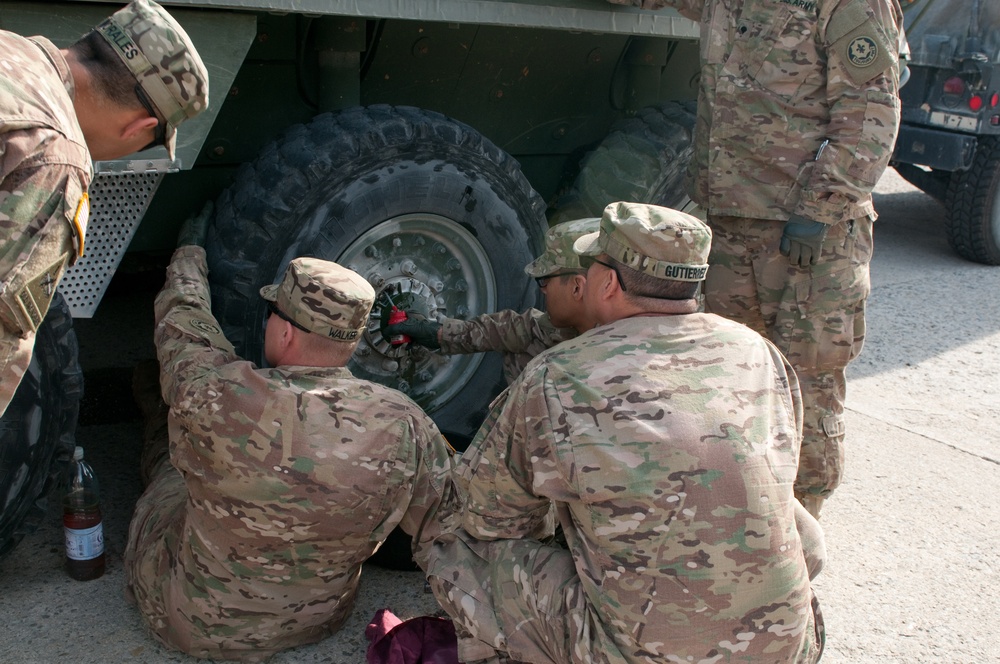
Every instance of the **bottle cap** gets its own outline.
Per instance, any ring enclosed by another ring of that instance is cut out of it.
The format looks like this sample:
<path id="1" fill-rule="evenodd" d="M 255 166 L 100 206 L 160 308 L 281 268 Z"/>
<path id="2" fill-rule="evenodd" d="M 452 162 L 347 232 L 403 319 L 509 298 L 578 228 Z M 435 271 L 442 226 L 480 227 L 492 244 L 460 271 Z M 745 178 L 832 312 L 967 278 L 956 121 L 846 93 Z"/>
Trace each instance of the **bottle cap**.
<path id="1" fill-rule="evenodd" d="M 76 446 L 74 450 L 73 459 L 76 461 L 82 460 L 84 457 L 84 449 L 80 446 Z"/>

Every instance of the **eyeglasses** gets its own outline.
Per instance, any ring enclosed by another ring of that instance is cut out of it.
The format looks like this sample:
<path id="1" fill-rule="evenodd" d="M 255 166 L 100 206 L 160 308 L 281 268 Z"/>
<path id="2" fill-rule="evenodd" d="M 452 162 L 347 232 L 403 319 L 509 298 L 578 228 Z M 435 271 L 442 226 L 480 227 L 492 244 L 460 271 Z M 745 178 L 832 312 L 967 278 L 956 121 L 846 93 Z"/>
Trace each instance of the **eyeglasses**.
<path id="1" fill-rule="evenodd" d="M 616 266 L 594 258 L 594 262 L 601 265 L 613 270 L 616 275 L 620 287 L 622 292 L 626 292 L 625 284 Z"/>
<path id="2" fill-rule="evenodd" d="M 539 277 L 535 277 L 535 280 L 539 288 L 545 288 L 549 280 L 556 277 L 567 276 L 583 275 L 584 271 L 565 271 Z"/>
<path id="3" fill-rule="evenodd" d="M 154 140 L 142 149 L 143 150 L 158 146 L 165 145 L 166 137 L 166 124 L 155 111 L 140 83 L 135 86 L 135 93 L 140 103 L 151 117 L 157 118 L 157 125 L 154 134 Z"/>
<path id="4" fill-rule="evenodd" d="M 308 333 L 311 333 L 311 331 L 296 321 L 291 318 L 283 312 L 276 306 L 275 302 L 267 301 L 267 305 L 270 313 L 275 315 L 299 329 Z"/>

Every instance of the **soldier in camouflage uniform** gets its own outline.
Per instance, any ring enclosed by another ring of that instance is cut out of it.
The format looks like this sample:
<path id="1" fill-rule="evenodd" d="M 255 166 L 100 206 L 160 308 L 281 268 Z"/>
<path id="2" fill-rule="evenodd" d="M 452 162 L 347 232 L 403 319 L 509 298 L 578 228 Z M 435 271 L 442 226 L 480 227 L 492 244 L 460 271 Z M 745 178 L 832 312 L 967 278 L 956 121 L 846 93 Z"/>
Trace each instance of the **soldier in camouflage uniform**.
<path id="1" fill-rule="evenodd" d="M 488 428 L 481 429 L 459 464 L 470 479 L 460 527 L 444 533 L 433 545 L 428 576 L 437 598 L 457 624 L 462 661 L 587 662 L 816 662 L 822 650 L 822 622 L 809 580 L 822 564 L 822 536 L 817 523 L 792 495 L 798 459 L 800 402 L 794 375 L 775 346 L 747 327 L 712 314 L 697 313 L 696 291 L 707 270 L 711 232 L 704 223 L 682 212 L 650 205 L 615 203 L 606 208 L 599 231 L 576 241 L 576 252 L 595 259 L 587 274 L 585 306 L 599 326 L 536 357 L 514 383 Z M 552 505 L 569 549 L 541 543 Z"/>
<path id="2" fill-rule="evenodd" d="M 873 189 L 890 160 L 900 120 L 899 87 L 902 14 L 898 0 L 610 0 L 652 8 L 671 6 L 701 24 L 701 70 L 695 153 L 689 173 L 691 197 L 705 209 L 714 235 L 710 272 L 705 284 L 705 309 L 748 325 L 773 341 L 793 365 L 801 385 L 805 413 L 802 457 L 795 491 L 817 517 L 824 499 L 840 484 L 844 462 L 846 366 L 860 353 L 865 335 L 865 302 L 870 291 L 869 264 L 872 252 Z"/>
<path id="3" fill-rule="evenodd" d="M 87 192 L 92 176 L 92 160 L 113 159 L 153 145 L 164 144 L 173 160 L 177 125 L 203 111 L 208 105 L 208 74 L 186 33 L 164 9 L 150 0 L 136 0 L 101 23 L 77 43 L 62 51 L 42 36 L 27 38 L 0 30 L 0 281 L 0 415 L 5 411 L 30 361 L 36 330 L 44 318 L 66 267 L 82 255 L 89 208 Z"/>
<path id="4" fill-rule="evenodd" d="M 532 308 L 522 313 L 506 310 L 479 316 L 471 320 L 445 318 L 437 321 L 415 318 L 410 311 L 406 322 L 386 327 L 385 335 L 409 335 L 414 343 L 448 354 L 462 354 L 495 351 L 504 352 L 504 374 L 509 384 L 536 354 L 591 328 L 593 324 L 586 319 L 581 302 L 586 270 L 590 260 L 578 256 L 572 251 L 573 242 L 583 235 L 597 230 L 599 218 L 565 221 L 546 232 L 544 253 L 524 268 L 526 274 L 535 278 L 546 299 L 546 312 Z"/>
<path id="5" fill-rule="evenodd" d="M 198 657 L 259 662 L 279 650 L 317 641 L 339 628 L 352 611 L 363 564 L 397 525 L 412 536 L 415 560 L 423 566 L 429 539 L 438 533 L 437 510 L 449 493 L 452 465 L 449 447 L 431 420 L 405 394 L 353 376 L 345 366 L 364 330 L 375 291 L 361 276 L 334 263 L 313 258 L 297 258 L 290 263 L 280 283 L 260 290 L 270 309 L 265 332 L 265 357 L 274 368 L 260 368 L 239 358 L 212 315 L 203 242 L 207 212 L 185 227 L 155 306 L 155 336 L 163 397 L 169 406 L 169 453 L 148 474 L 152 481 L 136 505 L 124 559 L 128 588 L 150 630 L 161 643 Z"/>

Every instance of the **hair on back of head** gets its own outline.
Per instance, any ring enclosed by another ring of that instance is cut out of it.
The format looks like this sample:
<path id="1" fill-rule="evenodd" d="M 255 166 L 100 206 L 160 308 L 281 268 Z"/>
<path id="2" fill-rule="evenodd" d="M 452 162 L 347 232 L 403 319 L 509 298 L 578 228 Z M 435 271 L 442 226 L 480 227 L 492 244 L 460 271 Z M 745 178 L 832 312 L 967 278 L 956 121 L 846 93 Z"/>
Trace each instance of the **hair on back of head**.
<path id="1" fill-rule="evenodd" d="M 126 108 L 142 108 L 141 103 L 135 92 L 136 79 L 111 46 L 99 32 L 92 30 L 70 46 L 78 61 L 88 72 L 93 86 L 100 95 L 115 105 Z"/>
<path id="2" fill-rule="evenodd" d="M 672 300 L 685 300 L 695 298 L 700 282 L 692 282 L 662 279 L 634 269 L 625 265 L 613 258 L 609 257 L 607 261 L 618 268 L 618 273 L 624 284 L 624 293 L 627 298 L 648 298 Z"/>

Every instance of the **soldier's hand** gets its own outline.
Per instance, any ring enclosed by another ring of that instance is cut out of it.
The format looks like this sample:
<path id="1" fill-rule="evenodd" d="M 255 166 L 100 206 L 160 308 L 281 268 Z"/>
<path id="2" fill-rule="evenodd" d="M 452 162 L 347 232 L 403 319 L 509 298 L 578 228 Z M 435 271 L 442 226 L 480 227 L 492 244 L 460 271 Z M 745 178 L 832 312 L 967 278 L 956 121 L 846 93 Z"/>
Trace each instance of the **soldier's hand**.
<path id="1" fill-rule="evenodd" d="M 398 335 L 408 335 L 412 342 L 433 350 L 437 350 L 441 348 L 438 336 L 441 324 L 435 321 L 424 319 L 416 319 L 411 316 L 406 321 L 386 326 L 383 331 L 383 335 L 388 339 Z"/>
<path id="2" fill-rule="evenodd" d="M 214 208 L 211 202 L 207 202 L 201 211 L 196 215 L 190 217 L 183 222 L 178 235 L 177 247 L 192 245 L 204 247 L 207 236 L 209 222 Z"/>
<path id="3" fill-rule="evenodd" d="M 828 231 L 829 225 L 793 214 L 785 224 L 779 248 L 781 254 L 788 257 L 791 264 L 803 267 L 816 264 L 820 258 L 824 241 Z"/>

